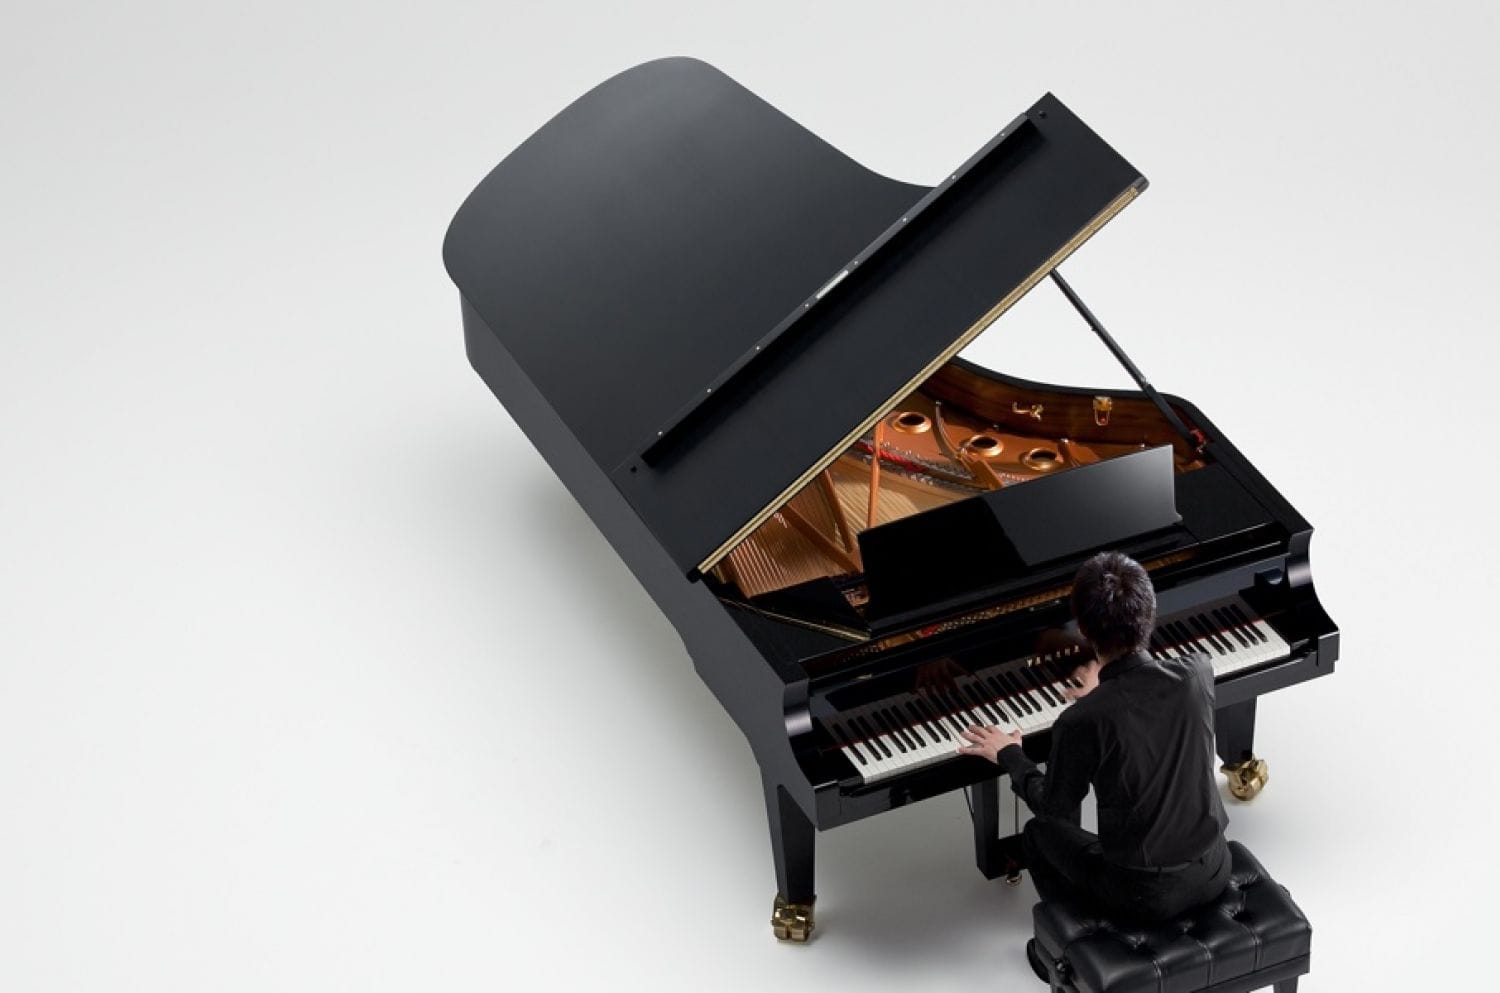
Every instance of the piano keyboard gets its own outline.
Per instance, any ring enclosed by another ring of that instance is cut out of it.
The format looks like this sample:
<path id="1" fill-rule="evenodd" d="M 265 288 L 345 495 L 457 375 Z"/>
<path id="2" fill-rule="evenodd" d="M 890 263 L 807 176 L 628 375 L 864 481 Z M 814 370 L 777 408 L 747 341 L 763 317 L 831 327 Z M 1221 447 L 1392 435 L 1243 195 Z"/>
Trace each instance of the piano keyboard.
<path id="1" fill-rule="evenodd" d="M 1024 659 L 1003 667 L 960 676 L 940 688 L 898 695 L 861 707 L 842 711 L 825 725 L 865 785 L 959 757 L 955 750 L 963 742 L 959 732 L 973 725 L 997 725 L 1008 731 L 1019 730 L 1024 736 L 1048 729 L 1071 703 L 1063 694 L 1065 689 L 1079 685 L 1070 675 L 1075 663 L 1066 656 Z M 1291 647 L 1238 597 L 1232 597 L 1159 620 L 1149 646 L 1153 658 L 1164 659 L 1202 652 L 1211 657 L 1215 679 L 1289 656 Z"/>

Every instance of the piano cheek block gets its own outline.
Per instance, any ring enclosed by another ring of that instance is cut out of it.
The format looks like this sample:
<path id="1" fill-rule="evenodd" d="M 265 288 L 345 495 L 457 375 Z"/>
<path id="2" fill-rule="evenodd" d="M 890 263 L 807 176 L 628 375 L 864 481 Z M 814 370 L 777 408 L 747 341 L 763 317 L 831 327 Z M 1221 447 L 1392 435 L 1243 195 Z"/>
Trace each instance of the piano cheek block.
<path id="1" fill-rule="evenodd" d="M 1066 625 L 1068 580 L 1091 549 L 1115 547 L 1143 560 L 1165 605 L 1151 649 L 1159 657 L 1201 653 L 1212 662 L 1219 692 L 1218 749 L 1238 790 L 1252 796 L 1267 780 L 1251 748 L 1258 696 L 1331 670 L 1339 638 L 1313 593 L 1307 547 L 1312 528 L 1187 400 L 1159 395 L 1056 268 L 1145 189 L 1145 177 L 1051 94 L 1041 97 L 932 189 L 896 181 L 860 166 L 705 62 L 675 57 L 643 64 L 605 81 L 565 108 L 495 167 L 458 209 L 443 244 L 444 262 L 460 294 L 467 354 L 473 366 L 680 633 L 697 671 L 746 736 L 761 768 L 776 880 L 771 926 L 778 939 L 806 942 L 815 932 L 814 854 L 817 831 L 970 786 L 981 869 L 996 867 L 995 767 L 956 754 L 958 732 L 973 723 L 1015 728 L 1036 751 L 1068 701 L 1076 638 L 1042 650 L 1040 635 Z M 1049 386 L 1011 378 L 956 358 L 961 349 L 1048 275 L 1140 387 L 1131 391 Z"/>

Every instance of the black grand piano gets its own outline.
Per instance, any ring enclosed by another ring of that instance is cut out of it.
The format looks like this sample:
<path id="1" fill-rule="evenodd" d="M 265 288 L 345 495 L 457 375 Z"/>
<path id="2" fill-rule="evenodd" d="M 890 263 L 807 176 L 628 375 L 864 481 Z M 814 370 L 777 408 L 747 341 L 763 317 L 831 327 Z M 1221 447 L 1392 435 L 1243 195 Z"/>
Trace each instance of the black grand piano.
<path id="1" fill-rule="evenodd" d="M 955 790 L 969 790 L 979 868 L 989 877 L 1012 872 L 999 831 L 996 768 L 953 753 L 960 725 L 1006 721 L 1022 728 L 1027 752 L 1044 759 L 1052 721 L 1066 704 L 1059 687 L 1086 652 L 1069 623 L 1066 595 L 1076 565 L 1102 547 L 1127 552 L 1150 569 L 1160 600 L 1153 652 L 1209 651 L 1217 671 L 1217 746 L 1235 795 L 1249 800 L 1266 784 L 1266 764 L 1251 751 L 1260 695 L 1332 671 L 1339 639 L 1311 584 L 1308 523 L 1190 402 L 1157 394 L 1057 270 L 1059 265 L 1145 189 L 1145 178 L 1052 95 L 1044 96 L 933 189 L 894 181 L 865 169 L 709 65 L 673 57 L 624 71 L 575 101 L 508 156 L 473 191 L 452 221 L 443 252 L 459 291 L 468 359 L 678 630 L 699 674 L 744 733 L 761 765 L 778 889 L 771 922 L 778 938 L 804 941 L 813 928 L 815 832 Z M 958 358 L 957 353 L 1027 292 L 1052 281 L 1140 384 L 1138 392 L 1023 382 Z"/>

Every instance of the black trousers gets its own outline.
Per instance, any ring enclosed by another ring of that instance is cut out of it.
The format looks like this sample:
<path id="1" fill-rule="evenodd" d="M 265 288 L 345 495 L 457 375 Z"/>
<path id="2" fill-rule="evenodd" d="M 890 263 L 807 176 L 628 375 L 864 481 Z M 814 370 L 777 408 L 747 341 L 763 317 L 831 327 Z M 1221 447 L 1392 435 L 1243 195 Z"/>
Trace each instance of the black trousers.
<path id="1" fill-rule="evenodd" d="M 1200 858 L 1180 866 L 1159 869 L 1126 867 L 1110 862 L 1104 857 L 1098 837 L 1082 829 L 1076 821 L 1037 816 L 1027 823 L 1023 833 L 1023 854 L 1040 897 L 1047 901 L 1067 901 L 1085 911 L 1112 919 L 1141 924 L 1158 923 L 1220 896 L 1228 883 L 1231 866 L 1227 844 L 1222 839 Z"/>

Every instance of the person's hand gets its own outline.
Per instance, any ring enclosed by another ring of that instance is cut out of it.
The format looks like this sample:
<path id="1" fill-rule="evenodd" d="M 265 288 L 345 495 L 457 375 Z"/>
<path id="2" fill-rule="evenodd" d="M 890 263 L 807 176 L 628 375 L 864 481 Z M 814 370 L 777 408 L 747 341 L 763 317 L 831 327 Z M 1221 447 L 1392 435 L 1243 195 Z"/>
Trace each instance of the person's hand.
<path id="1" fill-rule="evenodd" d="M 969 743 L 958 747 L 958 753 L 984 758 L 993 763 L 997 762 L 998 752 L 1010 745 L 1019 745 L 1023 737 L 1019 731 L 1006 731 L 996 726 L 989 726 L 974 726 L 962 731 L 961 736 Z"/>
<path id="2" fill-rule="evenodd" d="M 1087 695 L 1097 687 L 1100 667 L 1098 659 L 1093 659 L 1074 670 L 1071 677 L 1081 683 L 1081 687 L 1065 686 L 1063 690 L 1064 697 L 1071 701 L 1075 701 Z"/>

